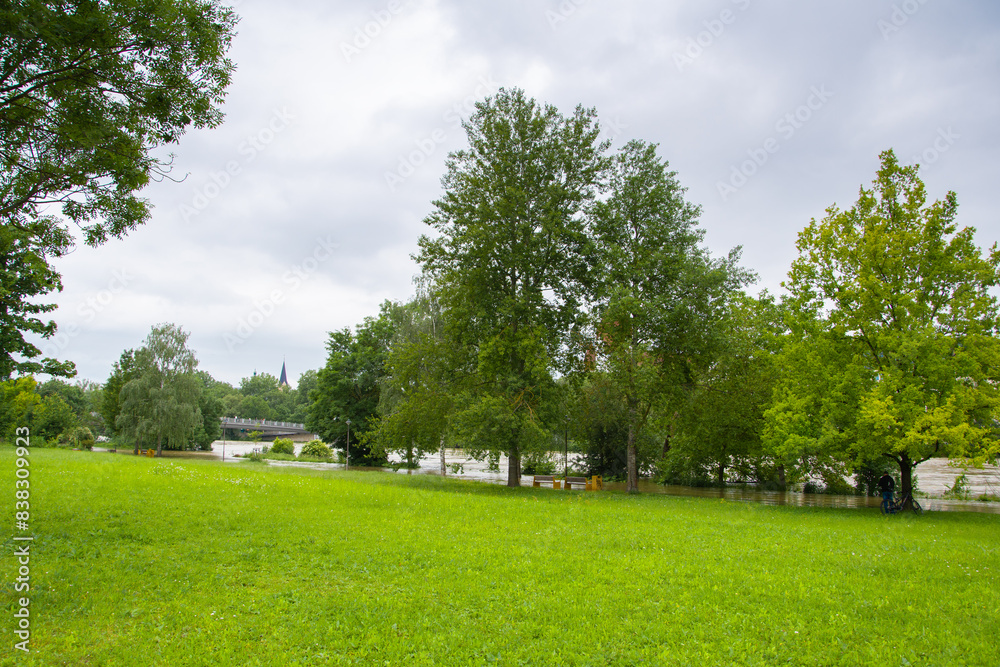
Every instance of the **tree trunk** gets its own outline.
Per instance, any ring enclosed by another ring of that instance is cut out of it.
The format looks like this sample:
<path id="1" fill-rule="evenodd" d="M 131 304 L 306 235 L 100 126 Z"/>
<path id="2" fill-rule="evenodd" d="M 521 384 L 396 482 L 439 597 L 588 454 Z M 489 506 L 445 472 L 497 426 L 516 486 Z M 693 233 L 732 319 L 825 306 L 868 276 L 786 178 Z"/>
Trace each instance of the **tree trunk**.
<path id="1" fill-rule="evenodd" d="M 162 435 L 158 435 L 157 439 L 156 456 L 157 457 L 161 457 L 162 455 Z"/>
<path id="2" fill-rule="evenodd" d="M 717 480 L 720 487 L 725 486 L 725 474 L 726 466 L 724 462 L 720 461 L 718 464 L 717 473 Z"/>
<path id="3" fill-rule="evenodd" d="M 636 406 L 634 401 L 629 401 L 629 425 L 627 447 L 627 493 L 638 493 L 638 477 L 636 443 Z"/>
<path id="4" fill-rule="evenodd" d="M 442 437 L 440 442 L 440 446 L 439 450 L 440 454 L 440 468 L 442 476 L 446 476 L 447 474 L 446 462 L 445 443 L 444 437 Z"/>
<path id="5" fill-rule="evenodd" d="M 914 466 L 912 461 L 906 453 L 902 453 L 898 460 L 901 475 L 900 476 L 901 486 L 900 491 L 901 495 L 907 499 L 903 507 L 904 510 L 912 509 L 912 474 Z"/>
<path id="6" fill-rule="evenodd" d="M 507 487 L 520 487 L 521 468 L 520 453 L 516 447 L 512 447 L 509 453 L 508 460 L 508 476 Z"/>
<path id="7" fill-rule="evenodd" d="M 778 480 L 780 487 L 782 491 L 786 490 L 787 486 L 786 481 L 786 474 L 785 467 L 782 463 L 781 465 L 779 465 L 777 470 L 778 474 Z"/>

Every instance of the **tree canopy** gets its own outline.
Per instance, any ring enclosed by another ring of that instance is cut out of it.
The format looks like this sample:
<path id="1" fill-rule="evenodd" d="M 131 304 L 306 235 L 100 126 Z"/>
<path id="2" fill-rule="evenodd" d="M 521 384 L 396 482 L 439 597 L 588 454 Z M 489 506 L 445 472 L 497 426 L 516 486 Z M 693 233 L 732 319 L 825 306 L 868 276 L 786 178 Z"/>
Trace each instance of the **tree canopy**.
<path id="1" fill-rule="evenodd" d="M 29 304 L 26 300 L 60 288 L 58 275 L 49 262 L 71 248 L 74 238 L 66 222 L 80 228 L 84 242 L 95 247 L 111 237 L 120 237 L 149 218 L 150 203 L 136 194 L 152 180 L 169 175 L 170 163 L 154 155 L 154 149 L 177 142 L 188 128 L 214 127 L 223 120 L 220 107 L 234 67 L 226 56 L 234 33 L 237 16 L 218 0 L 124 0 L 74 3 L 25 0 L 0 6 L 0 260 L 3 264 L 3 288 L 0 292 L 0 377 L 9 377 L 10 371 L 72 374 L 72 365 L 48 359 L 32 362 L 41 352 L 22 338 L 24 331 L 51 337 L 56 327 L 33 316 L 52 310 L 51 306 Z"/>
<path id="2" fill-rule="evenodd" d="M 442 304 L 449 314 L 448 336 L 452 344 L 467 347 L 475 360 L 475 378 L 459 400 L 454 423 L 489 450 L 509 456 L 509 486 L 520 485 L 520 453 L 538 439 L 540 425 L 535 413 L 541 387 L 551 382 L 550 368 L 568 365 L 568 338 L 579 331 L 592 251 L 584 217 L 587 206 L 596 197 L 607 144 L 600 141 L 595 111 L 579 107 L 567 117 L 550 105 L 541 105 L 520 91 L 503 89 L 480 104 L 464 126 L 469 147 L 449 155 L 442 183 L 446 191 L 425 221 L 438 235 L 421 237 L 419 261 L 425 274 L 436 277 Z"/>
<path id="3" fill-rule="evenodd" d="M 598 249 L 594 293 L 598 363 L 607 373 L 608 379 L 621 393 L 627 410 L 627 487 L 630 492 L 638 491 L 636 443 L 654 407 L 676 403 L 683 388 L 691 386 L 696 368 L 707 364 L 720 347 L 720 325 L 731 295 L 751 278 L 749 273 L 738 268 L 739 249 L 723 260 L 713 260 L 700 245 L 704 232 L 697 227 L 698 208 L 685 201 L 675 173 L 656 155 L 656 146 L 632 141 L 615 156 L 609 171 L 609 196 L 594 206 L 594 235 Z"/>
<path id="4" fill-rule="evenodd" d="M 136 373 L 121 389 L 120 411 L 116 421 L 118 429 L 134 439 L 138 448 L 141 442 L 156 442 L 157 457 L 161 455 L 165 439 L 175 448 L 185 448 L 197 427 L 203 424 L 199 402 L 204 383 L 196 374 L 197 360 L 193 352 L 186 345 L 189 334 L 174 324 L 162 324 L 153 327 L 143 344 L 135 353 Z"/>
<path id="5" fill-rule="evenodd" d="M 789 460 L 824 453 L 856 463 L 888 457 L 900 466 L 903 494 L 910 492 L 912 467 L 937 454 L 981 459 L 997 453 L 996 413 L 1000 375 L 1000 348 L 997 343 L 998 303 L 990 291 L 1000 283 L 1000 254 L 995 243 L 985 257 L 973 241 L 974 229 L 956 226 L 957 198 L 953 192 L 930 205 L 915 166 L 901 166 L 892 150 L 882 153 L 880 168 L 871 189 L 861 188 L 857 204 L 844 212 L 832 205 L 823 221 L 813 221 L 798 235 L 798 254 L 785 285 L 790 293 L 793 337 L 784 352 L 786 374 L 768 416 L 768 438 L 776 454 Z"/>

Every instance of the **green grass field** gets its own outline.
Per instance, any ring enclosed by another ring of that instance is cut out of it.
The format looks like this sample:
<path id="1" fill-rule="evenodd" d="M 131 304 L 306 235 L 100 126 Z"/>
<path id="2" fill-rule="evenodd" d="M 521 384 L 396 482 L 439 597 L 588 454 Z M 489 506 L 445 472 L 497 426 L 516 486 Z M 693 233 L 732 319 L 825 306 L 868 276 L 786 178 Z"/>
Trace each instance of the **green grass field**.
<path id="1" fill-rule="evenodd" d="M 3 566 L 7 606 L 2 663 L 31 665 L 545 665 L 1000 665 L 1000 516 L 966 513 L 882 516 L 875 510 L 809 509 L 672 497 L 518 489 L 419 475 L 275 468 L 253 463 L 226 464 L 54 450 L 31 450 L 31 654 L 14 649 L 15 576 L 14 455 L 8 446 L 0 450 L 6 517 Z"/>

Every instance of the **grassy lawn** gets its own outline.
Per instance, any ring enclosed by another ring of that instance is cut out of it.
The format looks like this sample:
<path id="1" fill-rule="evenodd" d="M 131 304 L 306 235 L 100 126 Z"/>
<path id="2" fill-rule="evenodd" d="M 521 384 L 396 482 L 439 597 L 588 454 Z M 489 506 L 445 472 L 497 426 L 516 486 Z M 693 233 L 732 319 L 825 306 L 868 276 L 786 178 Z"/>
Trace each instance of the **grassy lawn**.
<path id="1" fill-rule="evenodd" d="M 8 610 L 2 664 L 47 665 L 481 665 L 733 665 L 997 665 L 1000 660 L 1000 516 L 966 513 L 882 516 L 875 510 L 807 509 L 701 499 L 507 488 L 422 475 L 308 470 L 38 449 L 31 451 L 31 654 L 13 649 L 14 576 L 14 455 L 6 446 L 0 450 L 6 517 L 3 566 Z"/>

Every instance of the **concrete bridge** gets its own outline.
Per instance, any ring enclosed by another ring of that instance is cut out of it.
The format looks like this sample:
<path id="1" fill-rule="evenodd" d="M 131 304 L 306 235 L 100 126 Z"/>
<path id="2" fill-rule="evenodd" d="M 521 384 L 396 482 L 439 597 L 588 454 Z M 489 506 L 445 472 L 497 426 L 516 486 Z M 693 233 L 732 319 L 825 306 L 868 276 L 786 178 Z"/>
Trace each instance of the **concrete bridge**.
<path id="1" fill-rule="evenodd" d="M 221 417 L 220 421 L 223 429 L 229 429 L 247 433 L 258 430 L 265 437 L 297 436 L 306 435 L 312 436 L 315 435 L 305 429 L 304 424 L 255 419 L 249 419 L 234 417 Z"/>

